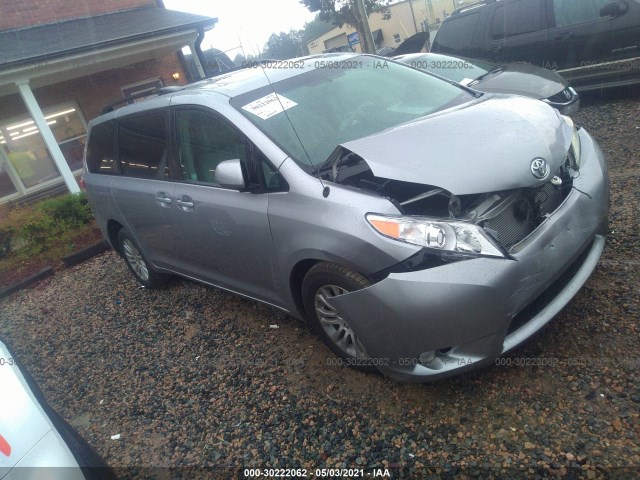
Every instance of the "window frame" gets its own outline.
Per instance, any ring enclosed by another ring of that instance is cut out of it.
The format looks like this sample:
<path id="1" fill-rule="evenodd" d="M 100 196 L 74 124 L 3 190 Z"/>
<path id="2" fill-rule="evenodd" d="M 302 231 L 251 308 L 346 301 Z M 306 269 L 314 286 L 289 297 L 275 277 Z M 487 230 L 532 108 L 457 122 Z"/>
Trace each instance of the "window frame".
<path id="1" fill-rule="evenodd" d="M 89 174 L 115 176 L 120 176 L 122 172 L 120 163 L 118 145 L 118 122 L 117 118 L 112 118 L 93 126 L 87 136 L 87 140 L 85 152 L 85 162 L 86 170 Z M 90 139 L 96 127 L 102 126 L 109 123 L 113 125 L 112 145 L 114 157 L 114 171 L 107 173 L 108 172 L 91 171 L 89 168 L 88 155 L 88 151 Z"/>
<path id="2" fill-rule="evenodd" d="M 171 158 L 172 163 L 171 170 L 173 180 L 178 183 L 196 185 L 229 191 L 234 190 L 207 182 L 189 180 L 184 178 L 179 162 L 177 121 L 176 116 L 179 111 L 197 111 L 213 117 L 227 124 L 239 137 L 243 144 L 247 161 L 246 170 L 242 169 L 247 185 L 239 192 L 247 192 L 256 194 L 289 191 L 289 186 L 284 176 L 280 174 L 280 177 L 283 181 L 284 185 L 277 188 L 267 188 L 265 176 L 259 174 L 258 156 L 262 156 L 273 171 L 279 172 L 270 159 L 228 118 L 211 107 L 196 104 L 172 105 L 170 111 L 171 133 L 170 131 L 172 153 Z"/>
<path id="3" fill-rule="evenodd" d="M 575 27 L 589 24 L 597 22 L 610 20 L 610 17 L 598 17 L 578 22 L 564 25 L 558 25 L 557 23 L 555 5 L 555 0 L 546 0 L 547 15 L 547 19 L 550 29 L 570 29 Z"/>
<path id="4" fill-rule="evenodd" d="M 533 35 L 543 31 L 547 31 L 550 27 L 550 22 L 548 18 L 548 13 L 547 0 L 533 0 L 538 2 L 538 12 L 539 28 L 531 31 L 509 35 L 506 31 L 502 36 L 494 36 L 493 31 L 493 25 L 498 13 L 501 8 L 508 9 L 509 6 L 520 2 L 529 3 L 528 0 L 510 0 L 512 1 L 500 2 L 495 2 L 496 7 L 492 9 L 491 15 L 487 20 L 488 39 L 493 42 L 499 42 L 528 35 Z"/>
<path id="5" fill-rule="evenodd" d="M 123 177 L 141 180 L 168 181 L 172 181 L 172 171 L 171 166 L 172 162 L 173 151 L 170 139 L 172 135 L 169 109 L 165 106 L 153 108 L 145 110 L 139 111 L 119 117 L 115 117 L 116 123 L 115 143 L 117 162 L 116 168 L 118 173 L 112 175 L 118 175 Z M 158 168 L 158 175 L 154 178 L 142 177 L 138 177 L 126 174 L 122 168 L 120 144 L 120 125 L 123 120 L 134 117 L 142 116 L 156 111 L 163 111 L 166 135 L 164 143 L 165 149 L 165 163 L 163 169 Z M 169 168 L 169 175 L 160 176 L 160 172 L 167 167 Z"/>

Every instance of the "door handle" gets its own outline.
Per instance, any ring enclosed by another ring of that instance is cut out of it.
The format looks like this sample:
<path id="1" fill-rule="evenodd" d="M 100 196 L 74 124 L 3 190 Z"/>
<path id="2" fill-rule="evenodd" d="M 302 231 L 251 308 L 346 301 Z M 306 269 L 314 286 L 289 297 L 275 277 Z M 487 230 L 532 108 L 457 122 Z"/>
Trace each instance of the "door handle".
<path id="1" fill-rule="evenodd" d="M 156 196 L 156 200 L 163 206 L 168 206 L 172 203 L 172 199 L 171 198 L 167 193 L 163 192 L 158 192 Z"/>
<path id="2" fill-rule="evenodd" d="M 183 195 L 181 199 L 177 199 L 176 202 L 179 207 L 186 211 L 187 210 L 191 209 L 194 207 L 194 203 L 192 202 L 190 197 Z"/>

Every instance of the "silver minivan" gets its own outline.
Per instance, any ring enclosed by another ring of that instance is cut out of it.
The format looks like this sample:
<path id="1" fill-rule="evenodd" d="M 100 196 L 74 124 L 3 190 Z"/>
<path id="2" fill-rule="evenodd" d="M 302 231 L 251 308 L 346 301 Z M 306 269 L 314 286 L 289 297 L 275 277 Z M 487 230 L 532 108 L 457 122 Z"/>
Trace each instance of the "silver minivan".
<path id="1" fill-rule="evenodd" d="M 591 135 L 542 101 L 522 97 L 481 93 L 405 65 L 375 56 L 340 54 L 263 64 L 206 80 L 100 116 L 90 123 L 84 178 L 93 212 L 106 238 L 124 259 L 139 283 L 149 288 L 161 286 L 170 275 L 180 275 L 270 304 L 308 323 L 343 364 L 409 381 L 431 380 L 487 365 L 540 329 L 567 304 L 589 277 L 603 250 L 608 215 L 608 182 L 605 158 Z"/>

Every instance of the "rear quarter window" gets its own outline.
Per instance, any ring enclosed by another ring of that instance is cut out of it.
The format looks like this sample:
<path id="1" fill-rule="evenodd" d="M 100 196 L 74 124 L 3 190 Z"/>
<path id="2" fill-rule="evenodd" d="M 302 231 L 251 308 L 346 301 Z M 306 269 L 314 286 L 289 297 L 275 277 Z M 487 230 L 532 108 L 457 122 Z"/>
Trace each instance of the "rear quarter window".
<path id="1" fill-rule="evenodd" d="M 450 17 L 440 28 L 435 40 L 439 45 L 439 51 L 446 52 L 453 52 L 463 50 L 470 47 L 480 18 L 480 12 L 465 14 L 458 17 Z"/>
<path id="2" fill-rule="evenodd" d="M 115 132 L 115 123 L 113 120 L 96 125 L 92 128 L 89 136 L 86 159 L 87 169 L 90 173 L 113 174 L 117 173 L 116 168 L 116 160 L 114 140 Z"/>

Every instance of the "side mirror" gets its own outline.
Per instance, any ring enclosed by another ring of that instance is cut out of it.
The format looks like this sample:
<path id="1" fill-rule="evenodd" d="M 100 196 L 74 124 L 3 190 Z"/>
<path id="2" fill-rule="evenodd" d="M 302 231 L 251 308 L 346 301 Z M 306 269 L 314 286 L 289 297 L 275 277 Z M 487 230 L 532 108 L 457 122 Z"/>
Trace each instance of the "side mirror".
<path id="1" fill-rule="evenodd" d="M 220 162 L 216 167 L 215 172 L 215 182 L 222 187 L 232 189 L 240 190 L 245 188 L 245 182 L 242 170 L 240 159 L 232 159 Z"/>
<path id="2" fill-rule="evenodd" d="M 628 4 L 618 1 L 613 1 L 606 4 L 600 9 L 599 13 L 601 17 L 618 17 L 624 15 L 628 10 Z"/>

